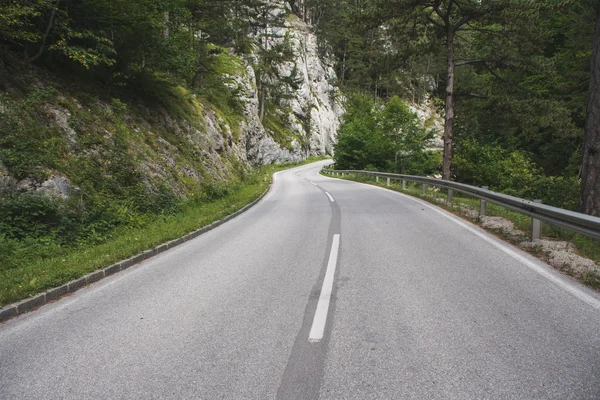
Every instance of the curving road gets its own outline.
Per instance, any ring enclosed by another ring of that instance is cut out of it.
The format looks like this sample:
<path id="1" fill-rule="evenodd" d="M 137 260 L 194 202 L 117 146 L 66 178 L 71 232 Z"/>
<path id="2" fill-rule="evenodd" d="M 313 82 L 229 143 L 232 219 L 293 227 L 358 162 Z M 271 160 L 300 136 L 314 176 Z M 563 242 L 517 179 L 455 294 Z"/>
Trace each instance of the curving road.
<path id="1" fill-rule="evenodd" d="M 322 162 L 279 173 L 270 193 L 251 210 L 210 232 L 52 304 L 0 325 L 0 399 L 432 399 L 600 399 L 600 296 L 471 225 L 421 201 L 375 187 L 319 176 Z"/>

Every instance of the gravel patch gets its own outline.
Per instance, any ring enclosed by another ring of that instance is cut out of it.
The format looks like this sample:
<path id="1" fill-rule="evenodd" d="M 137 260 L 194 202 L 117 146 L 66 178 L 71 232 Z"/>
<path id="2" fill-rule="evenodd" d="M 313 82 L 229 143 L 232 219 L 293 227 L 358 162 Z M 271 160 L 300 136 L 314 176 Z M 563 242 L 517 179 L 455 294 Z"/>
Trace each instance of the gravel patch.
<path id="1" fill-rule="evenodd" d="M 600 275 L 600 267 L 594 261 L 580 256 L 576 254 L 574 245 L 564 241 L 555 241 L 544 239 L 531 242 L 522 242 L 519 246 L 540 251 L 547 255 L 547 262 L 555 268 L 563 270 L 570 270 L 574 275 L 583 276 L 590 273 Z"/>
<path id="2" fill-rule="evenodd" d="M 520 239 L 529 236 L 525 232 L 517 228 L 512 221 L 501 217 L 493 216 L 485 216 L 481 218 L 481 225 L 487 229 L 498 230 L 507 235 L 511 238 L 518 238 Z"/>
<path id="3" fill-rule="evenodd" d="M 513 242 L 517 242 L 519 247 L 523 249 L 533 251 L 538 254 L 542 255 L 543 259 L 554 268 L 567 272 L 574 276 L 581 277 L 591 274 L 600 276 L 600 265 L 593 261 L 577 254 L 575 246 L 570 242 L 544 239 L 531 242 L 523 238 L 528 238 L 529 234 L 517 228 L 512 221 L 498 216 L 485 216 L 480 219 L 482 227 L 500 232 Z M 469 218 L 474 219 L 478 217 L 477 211 L 461 205 L 460 212 Z"/>
<path id="4" fill-rule="evenodd" d="M 475 220 L 479 217 L 479 215 L 478 211 L 461 205 L 460 207 L 459 205 L 459 213 L 467 218 Z"/>

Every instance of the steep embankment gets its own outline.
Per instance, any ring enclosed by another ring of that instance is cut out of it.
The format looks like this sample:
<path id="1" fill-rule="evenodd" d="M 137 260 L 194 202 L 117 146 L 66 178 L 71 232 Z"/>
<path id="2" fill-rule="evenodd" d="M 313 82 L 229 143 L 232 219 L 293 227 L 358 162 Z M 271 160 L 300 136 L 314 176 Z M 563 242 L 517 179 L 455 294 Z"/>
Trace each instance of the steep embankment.
<path id="1" fill-rule="evenodd" d="M 149 88 L 150 102 L 132 98 L 117 91 L 112 94 L 101 91 L 91 85 L 58 77 L 43 70 L 16 64 L 0 66 L 0 109 L 3 133 L 0 170 L 0 190 L 34 190 L 66 198 L 72 190 L 94 174 L 97 178 L 116 179 L 119 174 L 132 175 L 124 178 L 142 182 L 151 193 L 163 191 L 180 197 L 195 192 L 202 185 L 213 180 L 225 181 L 252 165 L 304 160 L 309 155 L 316 156 L 330 154 L 342 112 L 340 91 L 334 86 L 335 74 L 331 64 L 324 61 L 318 56 L 316 38 L 310 27 L 293 15 L 282 5 L 278 12 L 288 14 L 284 26 L 267 27 L 268 42 L 255 45 L 255 53 L 241 57 L 227 49 L 215 48 L 211 60 L 229 91 L 222 96 L 195 94 L 183 88 L 161 92 L 162 88 Z M 257 52 L 273 49 L 285 45 L 292 54 L 273 62 L 272 69 L 277 72 L 265 77 L 273 91 L 286 94 L 278 97 L 268 94 L 266 99 L 260 99 L 257 80 Z M 267 111 L 261 115 L 261 100 L 266 104 Z"/>

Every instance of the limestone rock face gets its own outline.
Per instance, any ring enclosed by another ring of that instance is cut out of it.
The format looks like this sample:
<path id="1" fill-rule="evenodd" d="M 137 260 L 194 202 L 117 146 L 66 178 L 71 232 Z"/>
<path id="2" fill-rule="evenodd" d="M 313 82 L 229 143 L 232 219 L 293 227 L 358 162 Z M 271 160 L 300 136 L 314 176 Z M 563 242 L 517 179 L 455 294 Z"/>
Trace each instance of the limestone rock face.
<path id="1" fill-rule="evenodd" d="M 265 129 L 263 124 L 260 119 L 260 104 L 258 95 L 255 72 L 249 61 L 245 60 L 247 64 L 243 74 L 231 77 L 233 82 L 229 84 L 238 94 L 238 98 L 244 106 L 243 107 L 244 118 L 241 123 L 242 141 L 244 148 L 237 152 L 244 160 L 257 164 L 268 164 L 300 161 L 306 158 L 308 154 L 303 154 L 298 142 L 291 141 L 291 149 L 283 147 L 274 140 L 270 132 Z"/>
<path id="2" fill-rule="evenodd" d="M 409 105 L 409 107 L 417 116 L 423 128 L 432 131 L 434 137 L 426 144 L 428 148 L 438 150 L 443 149 L 443 144 L 444 122 L 443 118 L 435 108 L 429 99 L 427 98 L 419 104 L 414 103 Z"/>
<path id="3" fill-rule="evenodd" d="M 302 160 L 309 156 L 332 154 L 337 132 L 344 110 L 342 105 L 344 100 L 340 90 L 335 84 L 337 79 L 332 60 L 325 59 L 319 53 L 317 38 L 311 27 L 295 15 L 290 13 L 286 2 L 275 0 L 271 3 L 277 7 L 271 12 L 274 26 L 268 26 L 264 31 L 256 33 L 255 39 L 266 49 L 272 49 L 280 45 L 290 46 L 292 57 L 275 65 L 276 74 L 268 79 L 271 86 L 278 86 L 287 93 L 286 99 L 280 102 L 281 112 L 285 114 L 285 128 L 292 136 L 286 146 L 277 142 L 275 133 L 270 130 L 260 118 L 261 113 L 257 78 L 253 66 L 258 62 L 256 54 L 245 58 L 246 67 L 244 73 L 233 78 L 235 88 L 240 94 L 240 99 L 245 105 L 244 112 L 246 119 L 242 130 L 245 136 L 247 160 L 255 164 L 276 163 Z M 285 79 L 294 81 L 293 88 Z"/>
<path id="4" fill-rule="evenodd" d="M 58 175 L 53 175 L 41 184 L 37 189 L 37 191 L 45 194 L 50 196 L 54 196 L 59 198 L 64 199 L 68 198 L 69 190 L 71 186 L 69 181 L 66 177 Z"/>
<path id="5" fill-rule="evenodd" d="M 48 178 L 42 182 L 36 182 L 30 179 L 26 179 L 18 180 L 8 174 L 6 167 L 5 167 L 0 160 L 0 193 L 7 191 L 36 192 L 46 196 L 61 199 L 67 199 L 71 188 L 71 184 L 68 178 L 57 173 L 50 174 Z"/>

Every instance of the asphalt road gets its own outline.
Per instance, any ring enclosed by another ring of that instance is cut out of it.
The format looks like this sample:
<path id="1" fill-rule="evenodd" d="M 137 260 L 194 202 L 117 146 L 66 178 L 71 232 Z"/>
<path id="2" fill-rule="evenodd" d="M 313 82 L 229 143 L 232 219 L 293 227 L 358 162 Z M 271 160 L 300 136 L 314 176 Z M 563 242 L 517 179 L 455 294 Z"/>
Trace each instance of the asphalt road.
<path id="1" fill-rule="evenodd" d="M 600 296 L 551 270 L 544 264 L 433 206 L 386 190 L 318 175 L 323 162 L 278 173 L 272 191 L 251 210 L 210 232 L 63 299 L 0 325 L 0 400 L 11 399 L 500 399 L 600 399 Z"/>

